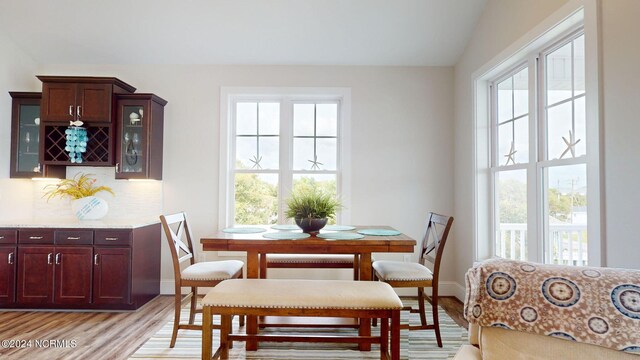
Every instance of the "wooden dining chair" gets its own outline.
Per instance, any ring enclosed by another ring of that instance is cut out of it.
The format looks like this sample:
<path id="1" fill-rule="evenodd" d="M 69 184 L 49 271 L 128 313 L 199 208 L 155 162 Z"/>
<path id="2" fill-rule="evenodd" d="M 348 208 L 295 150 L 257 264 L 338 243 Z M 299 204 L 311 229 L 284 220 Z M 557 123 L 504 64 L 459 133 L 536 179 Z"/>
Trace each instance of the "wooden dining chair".
<path id="1" fill-rule="evenodd" d="M 198 287 L 213 287 L 224 280 L 243 277 L 243 262 L 238 260 L 211 261 L 196 263 L 190 231 L 185 212 L 180 212 L 169 215 L 161 215 L 160 218 L 166 237 L 168 241 L 173 263 L 175 284 L 175 304 L 174 323 L 170 347 L 174 347 L 179 329 L 202 330 L 202 325 L 194 325 L 195 314 L 203 310 L 197 307 L 197 301 Z M 189 324 L 180 324 L 181 308 L 186 302 L 190 302 Z M 183 299 L 182 294 L 182 287 L 190 287 L 190 291 Z M 240 317 L 240 326 L 244 326 L 244 317 Z M 218 324 L 212 327 L 220 329 Z"/>
<path id="2" fill-rule="evenodd" d="M 404 326 L 410 330 L 434 329 L 438 346 L 442 348 L 442 343 L 439 326 L 438 309 L 438 289 L 439 271 L 445 244 L 453 221 L 453 217 L 441 215 L 434 213 L 429 213 L 427 227 L 424 238 L 422 239 L 420 259 L 418 263 L 380 260 L 372 263 L 374 278 L 387 283 L 396 288 L 416 287 L 418 291 L 418 309 L 407 308 L 412 313 L 420 313 L 421 326 Z M 433 324 L 427 324 L 425 309 L 425 298 L 432 306 Z M 432 288 L 431 298 L 425 294 L 424 288 Z M 426 265 L 427 261 L 432 264 L 432 271 Z"/>

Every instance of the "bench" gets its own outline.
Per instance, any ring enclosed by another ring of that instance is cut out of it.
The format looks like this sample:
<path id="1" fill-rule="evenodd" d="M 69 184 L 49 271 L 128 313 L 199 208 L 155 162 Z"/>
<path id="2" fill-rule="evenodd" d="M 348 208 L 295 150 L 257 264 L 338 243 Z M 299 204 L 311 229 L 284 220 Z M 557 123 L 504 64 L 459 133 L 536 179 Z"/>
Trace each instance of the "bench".
<path id="1" fill-rule="evenodd" d="M 231 279 L 220 283 L 207 294 L 202 301 L 203 309 L 202 359 L 212 359 L 212 314 L 221 314 L 221 324 L 220 345 L 213 358 L 228 359 L 231 341 L 306 342 L 380 344 L 380 355 L 383 360 L 395 360 L 400 358 L 400 311 L 404 305 L 391 287 L 387 283 L 367 281 L 331 280 L 252 279 Z M 370 319 L 381 319 L 380 336 L 371 336 L 360 331 L 359 336 L 304 336 L 280 334 L 267 335 L 263 334 L 231 334 L 231 319 L 232 315 L 264 316 L 336 317 Z"/>

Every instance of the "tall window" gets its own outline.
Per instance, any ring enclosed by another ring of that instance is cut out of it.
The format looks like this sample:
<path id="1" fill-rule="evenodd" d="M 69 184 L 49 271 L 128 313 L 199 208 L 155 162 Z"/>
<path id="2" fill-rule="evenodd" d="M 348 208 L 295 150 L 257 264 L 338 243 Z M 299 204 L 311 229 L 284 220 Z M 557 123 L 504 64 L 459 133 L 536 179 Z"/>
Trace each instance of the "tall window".
<path id="1" fill-rule="evenodd" d="M 229 95 L 225 136 L 223 158 L 225 172 L 222 179 L 226 182 L 223 206 L 225 226 L 252 224 L 273 224 L 286 222 L 284 215 L 286 208 L 285 201 L 293 189 L 314 188 L 342 197 L 344 196 L 343 160 L 347 147 L 344 140 L 345 126 L 344 96 L 305 96 L 264 94 L 266 95 Z"/>
<path id="2" fill-rule="evenodd" d="M 557 264 L 587 265 L 587 154 L 589 147 L 586 137 L 585 42 L 582 31 L 577 31 L 532 56 L 523 63 L 490 82 L 492 137 L 491 165 L 493 201 L 493 255 L 514 259 L 540 261 Z"/>

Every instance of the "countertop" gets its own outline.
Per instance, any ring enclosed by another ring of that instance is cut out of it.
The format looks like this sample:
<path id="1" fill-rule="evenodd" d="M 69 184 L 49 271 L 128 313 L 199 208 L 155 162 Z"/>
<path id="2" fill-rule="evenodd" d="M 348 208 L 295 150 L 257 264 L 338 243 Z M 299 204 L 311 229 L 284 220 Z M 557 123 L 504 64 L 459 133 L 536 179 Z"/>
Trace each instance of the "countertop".
<path id="1" fill-rule="evenodd" d="M 159 223 L 159 217 L 154 218 L 124 219 L 79 220 L 74 218 L 50 219 L 42 219 L 4 220 L 0 220 L 0 228 L 110 228 L 133 229 Z"/>

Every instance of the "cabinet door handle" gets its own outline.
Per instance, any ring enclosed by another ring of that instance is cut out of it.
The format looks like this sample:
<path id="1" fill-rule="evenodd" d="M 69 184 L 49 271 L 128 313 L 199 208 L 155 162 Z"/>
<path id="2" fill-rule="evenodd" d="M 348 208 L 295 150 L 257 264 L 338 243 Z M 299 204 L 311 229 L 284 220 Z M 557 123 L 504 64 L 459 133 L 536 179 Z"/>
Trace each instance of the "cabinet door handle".
<path id="1" fill-rule="evenodd" d="M 70 105 L 69 108 L 69 115 L 73 117 L 73 105 Z"/>
<path id="2" fill-rule="evenodd" d="M 79 106 L 81 105 L 77 106 L 76 113 L 79 120 L 81 116 L 81 106 Z"/>
<path id="3" fill-rule="evenodd" d="M 52 260 L 53 254 L 51 253 L 50 252 L 47 256 L 47 264 L 51 265 L 52 264 Z"/>
<path id="4" fill-rule="evenodd" d="M 34 172 L 39 173 L 43 172 L 42 171 L 41 168 L 41 164 L 39 163 L 38 163 L 36 168 L 38 169 Z"/>
<path id="5" fill-rule="evenodd" d="M 118 237 L 106 237 L 105 240 L 110 241 L 115 241 L 119 239 Z"/>
<path id="6" fill-rule="evenodd" d="M 118 173 L 120 172 L 120 168 L 119 163 L 116 163 L 115 168 L 115 172 Z"/>
<path id="7" fill-rule="evenodd" d="M 8 264 L 10 264 L 10 265 L 14 263 L 14 253 L 12 252 L 8 254 Z"/>
<path id="8" fill-rule="evenodd" d="M 30 236 L 29 239 L 35 240 L 39 240 L 43 238 L 43 236 Z"/>
<path id="9" fill-rule="evenodd" d="M 94 265 L 98 265 L 99 254 L 95 254 L 94 257 Z"/>
<path id="10" fill-rule="evenodd" d="M 69 236 L 68 235 L 67 240 L 78 240 L 81 238 L 79 237 L 73 237 Z"/>
<path id="11" fill-rule="evenodd" d="M 4 239 L 5 237 L 4 236 L 0 236 L 0 240 Z"/>
<path id="12" fill-rule="evenodd" d="M 55 257 L 55 264 L 58 265 L 61 263 L 61 253 L 57 253 Z"/>

